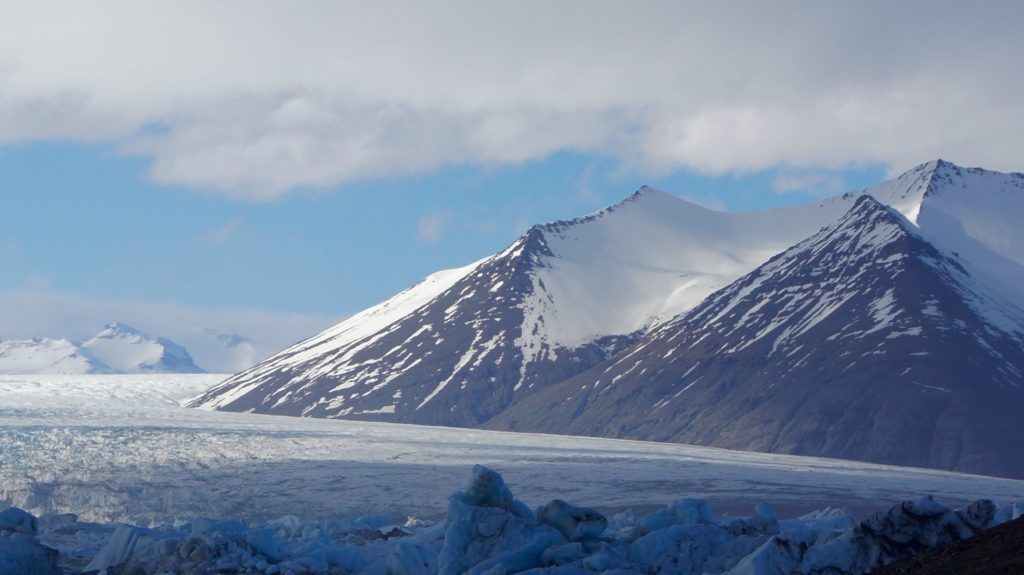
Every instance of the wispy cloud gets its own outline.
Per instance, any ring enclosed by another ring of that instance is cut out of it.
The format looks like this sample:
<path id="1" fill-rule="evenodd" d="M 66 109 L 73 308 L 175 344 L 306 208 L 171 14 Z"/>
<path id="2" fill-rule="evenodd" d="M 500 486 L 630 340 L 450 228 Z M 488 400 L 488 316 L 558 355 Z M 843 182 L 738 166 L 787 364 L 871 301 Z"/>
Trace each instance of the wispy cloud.
<path id="1" fill-rule="evenodd" d="M 205 241 L 216 244 L 223 243 L 236 233 L 241 228 L 244 223 L 244 218 L 238 217 L 227 222 L 223 225 L 207 232 L 203 237 Z"/>
<path id="2" fill-rule="evenodd" d="M 577 182 L 576 195 L 577 199 L 580 203 L 592 208 L 602 207 L 603 199 L 594 190 L 592 184 L 597 168 L 596 163 L 589 163 L 582 171 Z"/>
<path id="3" fill-rule="evenodd" d="M 718 198 L 710 197 L 687 195 L 681 195 L 680 198 L 708 209 L 722 212 L 727 211 L 725 203 Z"/>
<path id="4" fill-rule="evenodd" d="M 1024 76 L 1016 73 L 1024 40 L 1016 26 L 1024 17 L 1024 2 L 990 2 L 984 7 L 926 1 L 798 3 L 785 10 L 757 0 L 702 5 L 658 0 L 637 5 L 610 1 L 545 3 L 541 19 L 533 4 L 461 1 L 377 3 L 305 2 L 301 11 L 286 3 L 184 0 L 168 3 L 111 0 L 100 4 L 27 2 L 8 5 L 0 22 L 0 143 L 46 140 L 105 142 L 152 160 L 151 177 L 157 181 L 216 190 L 245 199 L 266 200 L 294 190 L 329 187 L 353 181 L 424 173 L 446 165 L 518 163 L 566 150 L 603 154 L 645 174 L 685 168 L 711 173 L 757 170 L 785 165 L 803 169 L 878 163 L 901 168 L 938 156 L 999 169 L 1020 169 L 1019 135 L 1024 129 Z"/>
<path id="5" fill-rule="evenodd" d="M 778 194 L 801 193 L 816 196 L 825 196 L 838 194 L 847 191 L 845 181 L 839 175 L 823 172 L 814 171 L 810 172 L 792 172 L 780 173 L 772 180 L 772 189 Z"/>
<path id="6" fill-rule="evenodd" d="M 416 239 L 421 242 L 436 243 L 441 241 L 450 224 L 453 220 L 454 216 L 449 210 L 442 210 L 420 216 L 417 221 L 416 234 Z"/>

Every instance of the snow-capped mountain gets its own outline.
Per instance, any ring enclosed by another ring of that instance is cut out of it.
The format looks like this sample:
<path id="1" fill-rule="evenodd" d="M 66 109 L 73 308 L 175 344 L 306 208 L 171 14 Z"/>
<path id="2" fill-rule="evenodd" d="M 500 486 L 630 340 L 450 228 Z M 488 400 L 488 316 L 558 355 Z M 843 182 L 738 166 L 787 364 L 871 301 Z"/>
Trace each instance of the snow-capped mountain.
<path id="1" fill-rule="evenodd" d="M 155 337 L 121 323 L 115 322 L 109 324 L 98 334 L 82 344 L 82 348 L 98 359 L 118 372 L 125 373 L 202 373 L 202 369 L 195 365 L 191 356 L 183 347 L 168 339 L 160 337 Z"/>
<path id="2" fill-rule="evenodd" d="M 864 195 L 843 218 L 706 299 L 691 311 L 662 326 L 612 360 L 520 402 L 490 422 L 487 427 L 684 442 L 748 450 L 825 456 L 1024 477 L 1020 447 L 1024 440 L 1024 311 L 966 270 L 959 257 L 937 250 L 903 215 Z"/>
<path id="3" fill-rule="evenodd" d="M 1024 208 L 1024 175 L 963 168 L 938 160 L 917 167 L 892 180 L 812 205 L 750 213 L 729 214 L 710 211 L 649 188 L 591 216 L 534 227 L 507 250 L 467 267 L 438 273 L 406 291 L 225 381 L 190 403 L 196 407 L 283 414 L 610 435 L 699 442 L 750 449 L 819 454 L 1000 473 L 1024 474 L 998 458 L 1004 437 L 1020 438 L 1021 430 L 1003 416 L 1017 408 L 1024 301 L 1024 240 L 1015 225 Z M 690 401 L 697 377 L 708 384 L 707 417 Z M 706 323 L 709 308 L 745 310 L 725 317 L 737 327 Z M 922 427 L 900 415 L 912 399 L 933 411 L 905 410 L 928 424 Z M 767 434 L 754 431 L 774 418 L 790 423 Z M 632 390 L 595 396 L 595 381 L 609 390 Z M 782 255 L 733 285 L 729 285 L 784 251 Z M 855 404 L 867 406 L 841 414 L 837 409 Z M 645 384 L 660 369 L 661 384 Z"/>
<path id="4" fill-rule="evenodd" d="M 113 373 L 114 370 L 97 359 L 77 344 L 67 339 L 36 338 L 29 340 L 0 340 L 0 374 L 32 374 L 43 373 L 66 374 L 94 374 Z"/>
<path id="5" fill-rule="evenodd" d="M 1024 173 L 1007 174 L 976 168 L 963 168 L 941 159 L 917 167 L 894 179 L 860 192 L 871 196 L 901 212 L 929 242 L 949 254 L 954 254 L 969 272 L 1018 305 L 1024 308 L 1024 236 L 1020 224 L 1024 209 Z"/>
<path id="6" fill-rule="evenodd" d="M 589 216 L 535 227 L 503 252 L 463 268 L 441 272 L 386 301 L 231 378 L 192 402 L 196 407 L 322 417 L 342 417 L 450 425 L 478 425 L 535 390 L 566 379 L 607 358 L 654 325 L 700 302 L 704 297 L 843 213 L 850 199 L 832 200 L 815 205 L 754 213 L 732 214 L 711 211 L 645 186 L 621 203 Z"/>
<path id="7" fill-rule="evenodd" d="M 66 339 L 37 338 L 30 340 L 12 340 L 0 341 L 0 373 L 17 374 L 44 373 L 72 374 L 113 373 L 203 373 L 202 369 L 196 366 L 187 350 L 169 339 L 152 336 L 121 323 L 114 322 L 107 325 L 101 332 L 83 343 L 79 343 Z"/>

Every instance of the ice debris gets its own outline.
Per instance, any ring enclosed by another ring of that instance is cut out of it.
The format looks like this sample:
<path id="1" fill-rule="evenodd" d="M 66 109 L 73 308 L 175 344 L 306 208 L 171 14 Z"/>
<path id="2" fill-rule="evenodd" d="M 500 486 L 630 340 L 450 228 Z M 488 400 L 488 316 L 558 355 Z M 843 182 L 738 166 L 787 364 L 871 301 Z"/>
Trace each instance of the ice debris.
<path id="1" fill-rule="evenodd" d="M 730 571 L 728 575 L 829 575 L 837 573 L 859 575 L 895 561 L 901 557 L 916 555 L 927 549 L 969 538 L 979 531 L 997 524 L 997 507 L 991 500 L 979 500 L 962 510 L 949 510 L 929 496 L 918 500 L 902 502 L 886 511 L 873 514 L 866 520 L 841 531 L 815 529 L 812 523 L 794 527 L 772 538 Z"/>
<path id="2" fill-rule="evenodd" d="M 1001 506 L 982 499 L 962 509 L 949 510 L 930 497 L 901 503 L 858 523 L 849 511 L 828 508 L 794 519 L 778 520 L 770 504 L 759 504 L 751 517 L 716 516 L 705 499 L 682 499 L 640 518 L 627 511 L 608 517 L 597 511 L 556 499 L 534 510 L 515 498 L 498 472 L 475 465 L 468 487 L 451 495 L 445 520 L 437 524 L 416 520 L 395 526 L 382 516 L 308 523 L 290 515 L 254 526 L 231 520 L 200 519 L 186 524 L 151 529 L 125 525 L 97 530 L 94 524 L 80 523 L 74 515 L 48 516 L 39 521 L 27 512 L 12 508 L 0 513 L 0 574 L 59 575 L 58 552 L 41 544 L 38 539 L 78 533 L 107 534 L 80 566 L 81 572 L 101 575 L 213 573 L 414 575 L 632 575 L 641 574 L 686 575 L 718 574 L 739 575 L 859 575 L 906 555 L 965 538 L 1022 514 L 1020 504 Z"/>
<path id="3" fill-rule="evenodd" d="M 18 508 L 11 507 L 0 512 L 0 574 L 23 575 L 59 575 L 63 572 L 58 566 L 58 551 L 42 544 L 37 540 L 38 520 L 27 512 Z"/>

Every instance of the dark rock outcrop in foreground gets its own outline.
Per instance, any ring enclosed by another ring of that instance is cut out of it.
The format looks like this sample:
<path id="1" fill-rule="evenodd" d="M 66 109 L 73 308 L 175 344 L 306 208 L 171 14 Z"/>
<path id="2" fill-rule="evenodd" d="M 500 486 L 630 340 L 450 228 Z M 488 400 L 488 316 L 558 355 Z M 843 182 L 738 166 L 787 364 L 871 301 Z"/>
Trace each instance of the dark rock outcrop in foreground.
<path id="1" fill-rule="evenodd" d="M 1024 573 L 1024 516 L 984 531 L 969 539 L 930 550 L 916 557 L 902 559 L 888 566 L 872 571 L 870 575 L 1019 575 Z"/>

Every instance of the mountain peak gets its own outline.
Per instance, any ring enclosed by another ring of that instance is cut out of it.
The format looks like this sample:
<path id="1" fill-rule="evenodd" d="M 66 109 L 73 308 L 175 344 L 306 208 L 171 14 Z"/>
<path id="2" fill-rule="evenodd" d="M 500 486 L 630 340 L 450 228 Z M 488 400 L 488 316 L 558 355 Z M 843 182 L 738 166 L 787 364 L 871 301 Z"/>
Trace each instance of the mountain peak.
<path id="1" fill-rule="evenodd" d="M 1024 308 L 1024 239 L 1020 232 L 1020 214 L 1024 212 L 1024 174 L 999 172 L 980 168 L 966 168 L 942 159 L 936 159 L 918 166 L 894 178 L 853 195 L 869 195 L 899 211 L 913 225 L 909 228 L 945 253 L 956 255 L 972 274 L 977 276 L 1018 306 Z"/>
<path id="2" fill-rule="evenodd" d="M 873 197 L 868 195 L 863 195 L 856 200 L 848 213 L 858 213 L 871 212 L 879 210 L 887 210 L 886 206 Z"/>
<path id="3" fill-rule="evenodd" d="M 120 322 L 114 321 L 106 325 L 102 331 L 84 343 L 81 347 L 104 364 L 118 371 L 126 373 L 148 372 L 197 373 L 204 372 L 194 362 L 187 350 L 169 339 L 153 336 Z"/>
<path id="4" fill-rule="evenodd" d="M 937 159 L 926 162 L 918 166 L 917 169 L 928 172 L 933 172 L 943 170 L 958 170 L 962 168 L 952 162 L 937 157 Z"/>
<path id="5" fill-rule="evenodd" d="M 849 254 L 856 253 L 876 253 L 886 249 L 891 244 L 904 241 L 908 238 L 919 238 L 919 234 L 911 223 L 899 212 L 868 195 L 863 195 L 857 199 L 852 207 L 840 218 L 814 235 L 795 245 L 773 259 L 787 258 L 798 252 L 806 252 L 813 254 L 828 252 Z"/>
<path id="6" fill-rule="evenodd" d="M 905 217 L 896 210 L 882 203 L 873 197 L 865 195 L 857 199 L 852 206 L 837 223 L 836 228 L 845 225 L 851 225 L 871 219 L 876 219 L 880 222 L 885 222 L 898 225 L 908 232 L 911 230 Z"/>
<path id="7" fill-rule="evenodd" d="M 568 229 L 583 224 L 587 224 L 614 214 L 620 213 L 624 208 L 636 208 L 632 212 L 648 213 L 653 217 L 664 216 L 666 212 L 677 212 L 681 210 L 689 210 L 693 208 L 704 209 L 673 195 L 644 185 L 622 200 L 588 215 L 562 220 L 557 220 L 533 226 L 529 232 L 536 230 L 543 232 L 563 232 Z"/>
<path id="8" fill-rule="evenodd" d="M 644 203 L 655 202 L 665 202 L 677 205 L 688 205 L 692 204 L 676 196 L 649 186 L 643 185 L 625 199 L 607 209 L 611 209 L 629 203 L 633 203 L 640 202 Z"/>
<path id="9" fill-rule="evenodd" d="M 901 213 L 912 223 L 916 225 L 925 200 L 939 195 L 940 191 L 955 186 L 955 182 L 962 179 L 965 172 L 963 168 L 942 159 L 936 159 L 916 166 L 894 178 L 862 191 L 861 194 L 872 196 L 882 203 L 891 206 Z"/>
<path id="10" fill-rule="evenodd" d="M 647 185 L 643 185 L 635 191 L 629 196 L 625 200 L 635 200 L 647 196 L 656 195 L 665 193 L 651 187 Z"/>
<path id="11" fill-rule="evenodd" d="M 108 337 L 121 334 L 146 337 L 146 334 L 135 328 L 126 324 L 117 321 L 113 321 L 105 325 L 104 328 L 96 337 Z"/>
<path id="12" fill-rule="evenodd" d="M 925 197 L 934 196 L 940 190 L 961 180 L 964 174 L 965 169 L 951 162 L 941 159 L 937 159 L 923 165 L 928 176 L 928 183 L 923 195 Z M 985 170 L 975 169 L 978 173 Z"/>
<path id="13" fill-rule="evenodd" d="M 1024 179 L 1024 174 L 1016 173 L 1005 173 L 977 167 L 965 167 L 941 158 L 938 158 L 918 165 L 905 172 L 893 180 L 897 182 L 901 181 L 910 182 L 924 182 L 922 193 L 926 196 L 933 194 L 938 190 L 952 185 L 959 188 L 976 187 L 966 185 L 964 181 L 968 178 L 988 178 L 1017 180 Z"/>

